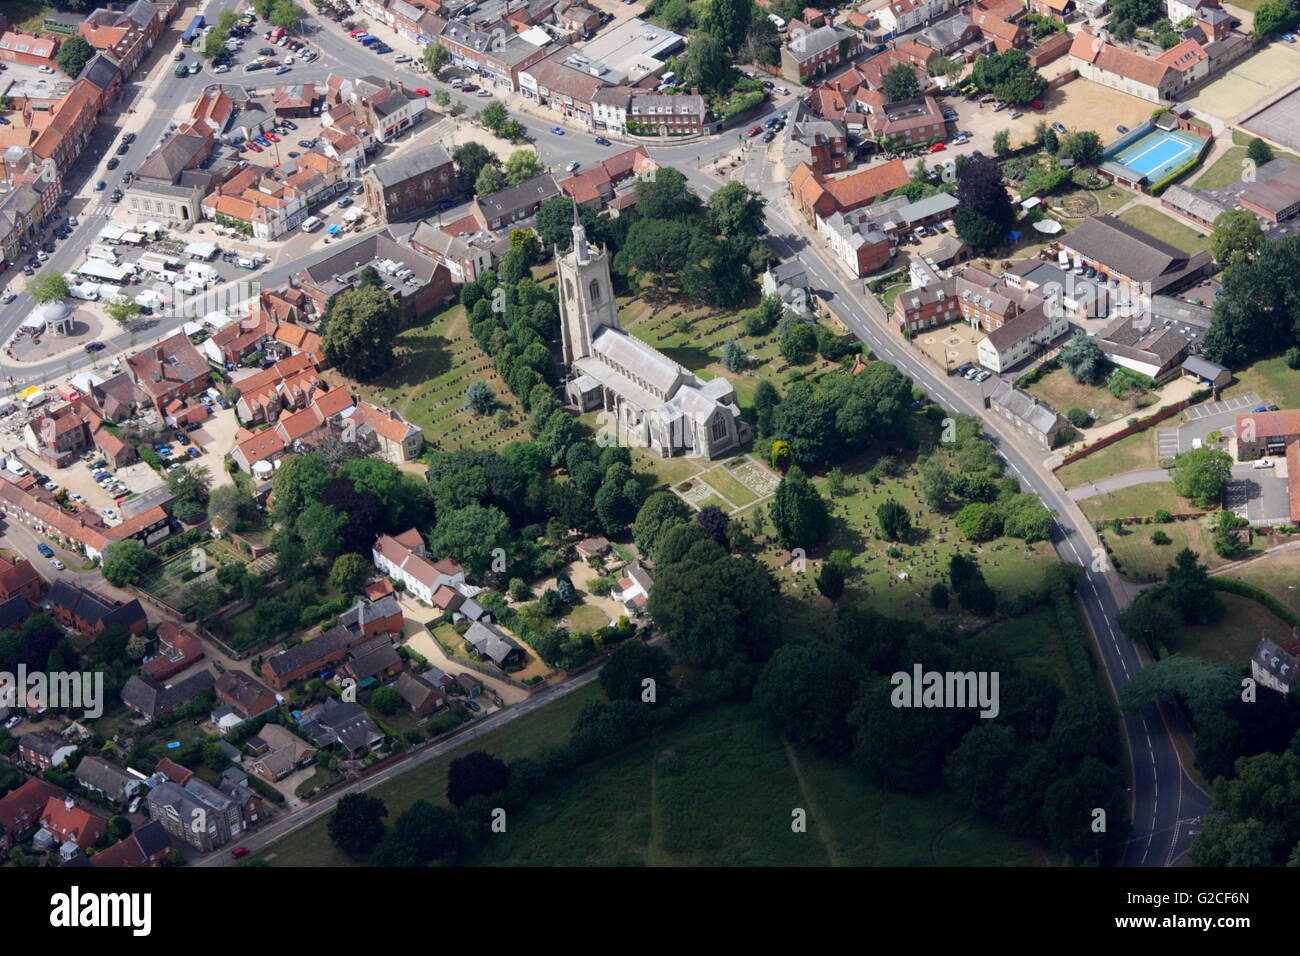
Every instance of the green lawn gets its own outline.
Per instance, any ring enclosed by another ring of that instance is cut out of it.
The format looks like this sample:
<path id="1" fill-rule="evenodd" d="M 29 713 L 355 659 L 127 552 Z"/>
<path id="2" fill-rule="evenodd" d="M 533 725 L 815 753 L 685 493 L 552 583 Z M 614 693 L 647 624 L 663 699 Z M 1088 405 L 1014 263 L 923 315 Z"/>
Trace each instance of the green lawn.
<path id="1" fill-rule="evenodd" d="M 562 788 L 552 791 L 512 817 L 507 833 L 494 836 L 477 862 L 496 865 L 879 866 L 1035 865 L 1049 862 L 1041 851 L 965 814 L 946 793 L 912 797 L 867 785 L 845 762 L 789 748 L 766 728 L 750 704 L 719 704 L 668 731 L 663 737 L 570 776 Z M 807 833 L 793 833 L 790 814 L 798 807 L 808 811 Z"/>
<path id="2" fill-rule="evenodd" d="M 1079 501 L 1080 508 L 1091 521 L 1103 521 L 1115 518 L 1144 517 L 1153 516 L 1156 510 L 1165 510 L 1173 514 L 1198 510 L 1187 500 L 1174 493 L 1172 482 L 1151 482 L 1127 487 Z"/>
<path id="3" fill-rule="evenodd" d="M 389 820 L 420 798 L 444 806 L 448 767 L 452 760 L 473 750 L 485 750 L 507 761 L 524 756 L 537 756 L 548 747 L 564 743 L 580 709 L 589 701 L 604 699 L 599 683 L 593 682 L 550 703 L 533 713 L 497 728 L 368 791 L 384 800 L 389 810 Z M 350 866 L 358 864 L 334 848 L 328 837 L 326 821 L 324 816 L 284 837 L 254 858 L 278 866 Z"/>
<path id="4" fill-rule="evenodd" d="M 1256 601 L 1242 596 L 1221 592 L 1216 592 L 1225 606 L 1225 613 L 1212 625 L 1184 626 L 1170 642 L 1169 651 L 1227 661 L 1237 666 L 1247 665 L 1260 637 L 1265 634 L 1277 641 L 1289 637 L 1291 627 Z"/>
<path id="5" fill-rule="evenodd" d="M 1258 360 L 1252 365 L 1234 373 L 1234 381 L 1221 393 L 1225 398 L 1254 391 L 1263 401 L 1277 404 L 1282 408 L 1300 408 L 1300 371 L 1289 369 L 1281 355 L 1270 358 Z"/>
<path id="6" fill-rule="evenodd" d="M 955 526 L 955 511 L 944 515 L 931 512 L 919 495 L 916 470 L 908 464 L 901 475 L 872 485 L 865 474 L 876 457 L 867 455 L 841 464 L 846 477 L 846 494 L 831 499 L 824 476 L 814 476 L 814 482 L 831 505 L 832 529 L 829 540 L 809 556 L 819 560 L 835 549 L 849 550 L 855 571 L 840 602 L 867 602 L 881 612 L 898 617 L 933 617 L 927 594 L 933 582 L 948 580 L 948 564 L 952 555 L 959 552 L 976 556 L 989 584 L 1004 598 L 1037 589 L 1044 568 L 1058 559 L 1046 541 L 1027 545 L 1021 540 L 1003 537 L 976 545 L 965 540 Z M 877 506 L 891 499 L 906 507 L 920 533 L 913 543 L 891 543 L 878 537 Z M 773 565 L 784 594 L 793 598 L 816 599 L 815 563 L 801 576 L 779 562 L 774 544 L 759 556 Z M 902 556 L 890 557 L 889 550 L 896 549 Z"/>
<path id="7" fill-rule="evenodd" d="M 1300 551 L 1288 551 L 1266 555 L 1248 563 L 1233 571 L 1228 576 L 1252 584 L 1265 590 L 1283 604 L 1300 614 Z"/>
<path id="8" fill-rule="evenodd" d="M 1106 477 L 1138 469 L 1156 467 L 1155 429 L 1148 427 L 1109 445 L 1096 452 L 1057 470 L 1055 474 L 1065 488 L 1072 488 Z"/>
<path id="9" fill-rule="evenodd" d="M 608 616 L 598 607 L 583 604 L 576 607 L 567 615 L 570 629 L 576 632 L 590 632 L 604 627 L 610 623 Z"/>
<path id="10" fill-rule="evenodd" d="M 1165 214 L 1147 206 L 1135 206 L 1119 215 L 1121 220 L 1187 253 L 1209 250 L 1209 237 L 1205 236 Z"/>
<path id="11" fill-rule="evenodd" d="M 714 468 L 700 474 L 700 479 L 715 489 L 738 508 L 743 507 L 757 500 L 759 496 L 738 480 L 732 476 L 723 468 Z"/>
<path id="12" fill-rule="evenodd" d="M 499 449 L 512 441 L 526 438 L 524 410 L 494 370 L 492 359 L 483 352 L 470 334 L 463 308 L 456 305 L 400 333 L 396 340 L 397 365 L 373 384 L 361 385 L 331 372 L 336 384 L 344 384 L 360 398 L 397 411 L 409 421 L 423 429 L 426 444 L 436 448 L 476 448 Z M 465 391 L 474 380 L 485 380 L 496 395 L 498 407 L 508 409 L 514 424 L 504 429 L 497 426 L 493 415 L 481 416 L 463 408 Z"/>
<path id="13" fill-rule="evenodd" d="M 1245 147 L 1251 138 L 1234 130 L 1233 141 L 1238 143 L 1238 136 L 1243 140 L 1240 144 L 1225 151 L 1192 185 L 1197 188 L 1214 189 L 1220 188 L 1242 177 L 1245 170 L 1243 163 L 1246 159 L 1247 151 Z M 1300 157 L 1284 151 L 1276 151 L 1274 155 L 1279 158 L 1287 158 L 1300 163 Z"/>
<path id="14" fill-rule="evenodd" d="M 1048 373 L 1029 387 L 1029 391 L 1064 416 L 1071 408 L 1078 407 L 1094 415 L 1097 424 L 1105 424 L 1138 414 L 1136 399 L 1141 393 L 1134 389 L 1132 396 L 1121 399 L 1115 397 L 1103 386 L 1094 386 L 1077 382 L 1067 369 L 1058 369 Z"/>
<path id="15" fill-rule="evenodd" d="M 1205 519 L 1190 519 L 1163 524 L 1139 525 L 1126 525 L 1122 534 L 1116 535 L 1112 529 L 1101 532 L 1101 536 L 1110 548 L 1118 569 L 1124 575 L 1137 578 L 1157 577 L 1163 578 L 1167 567 L 1172 564 L 1177 553 L 1184 547 L 1188 547 L 1199 555 L 1200 562 L 1212 568 L 1226 563 L 1213 550 L 1213 534 L 1208 522 L 1214 520 L 1212 516 Z M 1157 530 L 1163 531 L 1172 541 L 1167 545 L 1155 545 L 1150 536 Z"/>

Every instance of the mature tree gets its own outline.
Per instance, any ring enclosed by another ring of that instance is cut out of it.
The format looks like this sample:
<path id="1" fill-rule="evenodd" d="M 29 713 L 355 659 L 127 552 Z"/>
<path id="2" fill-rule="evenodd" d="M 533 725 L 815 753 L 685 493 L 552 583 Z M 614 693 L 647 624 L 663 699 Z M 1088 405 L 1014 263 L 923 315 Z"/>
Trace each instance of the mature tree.
<path id="1" fill-rule="evenodd" d="M 305 14 L 301 7 L 289 0 L 276 0 L 269 17 L 270 21 L 275 25 L 290 30 L 296 30 L 300 24 Z"/>
<path id="2" fill-rule="evenodd" d="M 658 292 L 664 295 L 690 260 L 691 244 L 693 233 L 691 226 L 684 222 L 665 219 L 644 218 L 635 222 L 629 230 L 624 248 L 617 255 L 615 261 L 620 268 L 636 270 L 647 275 Z"/>
<path id="3" fill-rule="evenodd" d="M 1265 241 L 1257 216 L 1247 210 L 1235 209 L 1223 212 L 1215 220 L 1210 240 L 1210 250 L 1218 264 L 1225 270 L 1241 264 L 1253 258 Z"/>
<path id="4" fill-rule="evenodd" d="M 791 467 L 779 485 L 771 506 L 771 517 L 776 530 L 778 539 L 784 548 L 802 548 L 805 552 L 819 543 L 829 531 L 829 515 L 826 502 L 798 465 Z"/>
<path id="5" fill-rule="evenodd" d="M 1096 132 L 1089 130 L 1071 131 L 1061 138 L 1057 155 L 1062 158 L 1072 159 L 1081 164 L 1095 165 L 1100 162 L 1103 150 L 1103 145 L 1099 136 Z"/>
<path id="6" fill-rule="evenodd" d="M 1112 848 L 1124 838 L 1128 829 L 1126 814 L 1128 802 L 1119 772 L 1113 767 L 1091 756 L 1084 759 L 1071 777 L 1059 780 L 1048 788 L 1044 796 L 1043 817 L 1051 843 L 1059 851 L 1076 860 L 1082 860 Z M 1103 832 L 1095 831 L 1088 823 L 1094 819 L 1097 807 L 1103 809 L 1110 826 Z"/>
<path id="7" fill-rule="evenodd" d="M 445 807 L 435 806 L 423 800 L 417 800 L 394 820 L 388 833 L 375 851 L 370 863 L 377 866 L 414 867 L 430 865 L 454 865 L 458 860 L 465 841 L 460 821 L 455 812 Z"/>
<path id="8" fill-rule="evenodd" d="M 352 793 L 341 798 L 327 819 L 327 833 L 336 847 L 354 858 L 365 859 L 382 840 L 385 832 L 384 818 L 387 814 L 387 807 L 381 799 L 364 793 Z"/>
<path id="9" fill-rule="evenodd" d="M 656 21 L 661 23 L 669 30 L 680 33 L 689 30 L 694 24 L 694 16 L 687 0 L 664 0 L 653 5 L 653 14 Z"/>
<path id="10" fill-rule="evenodd" d="M 724 236 L 731 237 L 757 235 L 759 228 L 763 223 L 763 212 L 766 201 L 761 194 L 751 189 L 738 179 L 732 179 L 710 197 L 709 204 L 710 219 L 715 230 Z"/>
<path id="11" fill-rule="evenodd" d="M 1274 159 L 1273 151 L 1268 142 L 1258 137 L 1253 137 L 1247 145 L 1247 158 L 1258 167 Z"/>
<path id="12" fill-rule="evenodd" d="M 1071 339 L 1058 355 L 1058 359 L 1076 381 L 1088 385 L 1098 385 L 1109 375 L 1109 363 L 1104 353 L 1094 339 L 1082 330 L 1076 330 Z"/>
<path id="13" fill-rule="evenodd" d="M 683 220 L 693 216 L 699 209 L 700 201 L 689 189 L 684 174 L 669 165 L 655 170 L 653 177 L 639 179 L 636 184 L 636 212 L 644 219 L 660 219 Z"/>
<path id="14" fill-rule="evenodd" d="M 209 495 L 213 481 L 211 474 L 206 466 L 190 465 L 183 465 L 167 474 L 166 483 L 170 492 L 179 497 L 192 497 L 206 502 Z"/>
<path id="15" fill-rule="evenodd" d="M 514 186 L 546 172 L 546 167 L 541 162 L 536 152 L 531 150 L 523 149 L 512 152 L 505 162 L 505 172 L 508 185 Z"/>
<path id="16" fill-rule="evenodd" d="M 609 700 L 635 701 L 653 705 L 667 702 L 672 689 L 670 671 L 673 660 L 662 649 L 645 644 L 638 640 L 629 640 L 617 646 L 601 670 L 599 680 Z"/>
<path id="17" fill-rule="evenodd" d="M 294 521 L 302 508 L 319 497 L 330 478 L 319 455 L 310 453 L 305 455 L 287 455 L 282 459 L 272 478 L 272 487 L 275 500 L 274 508 L 276 518 L 284 523 Z"/>
<path id="18" fill-rule="evenodd" d="M 845 588 L 845 573 L 839 564 L 828 561 L 823 563 L 816 576 L 815 582 L 819 592 L 829 600 L 834 601 L 841 597 Z"/>
<path id="19" fill-rule="evenodd" d="M 986 541 L 998 536 L 1002 529 L 1002 518 L 997 508 L 986 503 L 973 502 L 964 506 L 955 518 L 959 529 L 968 540 L 979 542 Z"/>
<path id="20" fill-rule="evenodd" d="M 251 495 L 240 486 L 231 484 L 213 489 L 208 500 L 208 517 L 233 531 L 239 531 L 255 520 L 257 513 L 256 505 Z"/>
<path id="21" fill-rule="evenodd" d="M 1175 459 L 1171 473 L 1175 492 L 1183 497 L 1192 499 L 1202 508 L 1217 508 L 1221 503 L 1224 490 L 1231 474 L 1232 458 L 1228 453 L 1206 446 L 1179 454 Z"/>
<path id="22" fill-rule="evenodd" d="M 1184 548 L 1176 555 L 1174 564 L 1167 567 L 1165 583 L 1159 593 L 1181 617 L 1185 624 L 1198 625 L 1211 623 L 1223 614 L 1224 608 L 1209 580 L 1207 566 L 1197 563 L 1197 555 L 1188 548 Z"/>
<path id="23" fill-rule="evenodd" d="M 486 197 L 507 187 L 506 176 L 500 168 L 489 164 L 482 167 L 474 184 L 474 191 L 477 196 Z"/>
<path id="24" fill-rule="evenodd" d="M 473 189 L 483 168 L 488 165 L 499 166 L 500 161 L 496 155 L 478 142 L 470 142 L 456 148 L 452 155 L 456 167 L 458 183 L 462 190 L 468 191 Z"/>
<path id="25" fill-rule="evenodd" d="M 780 623 L 776 605 L 777 591 L 768 569 L 753 558 L 727 555 L 695 525 L 671 531 L 667 538 L 688 530 L 703 535 L 679 560 L 658 563 L 655 584 L 646 607 L 656 628 L 667 636 L 674 649 L 693 665 L 715 673 L 716 690 L 729 694 L 746 691 L 757 677 L 757 667 L 770 654 L 779 638 Z"/>
<path id="26" fill-rule="evenodd" d="M 1297 13 L 1295 9 L 1282 0 L 1264 0 L 1255 10 L 1253 19 L 1252 32 L 1258 37 L 1264 37 L 1290 29 L 1296 21 Z"/>
<path id="27" fill-rule="evenodd" d="M 778 649 L 767 662 L 754 688 L 753 700 L 759 712 L 775 732 L 795 743 L 835 753 L 846 751 L 851 741 L 851 730 L 847 718 L 852 709 L 860 681 L 864 675 L 863 667 L 853 656 L 839 648 L 808 643 L 786 645 Z"/>
<path id="28" fill-rule="evenodd" d="M 1002 158 L 1009 156 L 1012 151 L 1010 143 L 1010 130 L 1002 129 L 995 132 L 993 139 L 993 149 L 996 156 Z"/>
<path id="29" fill-rule="evenodd" d="M 669 491 L 660 491 L 649 496 L 638 511 L 633 523 L 633 538 L 638 550 L 642 556 L 653 558 L 660 537 L 671 528 L 690 521 L 692 512 L 681 498 Z"/>
<path id="30" fill-rule="evenodd" d="M 75 79 L 79 76 L 84 66 L 95 54 L 95 49 L 84 39 L 76 34 L 63 40 L 55 57 L 55 64 L 68 76 Z"/>
<path id="31" fill-rule="evenodd" d="M 1244 366 L 1260 355 L 1284 350 L 1300 341 L 1300 284 L 1293 280 L 1300 272 L 1300 236 L 1291 235 L 1264 243 L 1255 257 L 1228 270 L 1223 277 L 1223 294 L 1215 299 L 1213 324 L 1204 337 L 1204 352 L 1210 360 L 1232 367 Z"/>
<path id="32" fill-rule="evenodd" d="M 991 249 L 1002 243 L 1015 220 L 1015 211 L 1008 194 L 1001 182 L 1001 170 L 993 157 L 977 157 L 961 165 L 957 173 L 957 197 L 961 206 L 953 219 L 960 238 L 974 247 L 983 250 Z"/>
<path id="33" fill-rule="evenodd" d="M 1011 772 L 1025 761 L 1025 742 L 1018 739 L 1014 729 L 993 721 L 982 721 L 965 734 L 960 743 L 949 755 L 944 765 L 944 777 L 954 798 L 983 817 L 996 820 L 1004 810 L 1005 796 Z"/>
<path id="34" fill-rule="evenodd" d="M 358 553 L 347 553 L 341 555 L 334 560 L 330 573 L 330 581 L 336 590 L 345 595 L 349 595 L 359 590 L 372 574 L 372 568 L 368 560 Z"/>
<path id="35" fill-rule="evenodd" d="M 473 503 L 460 508 L 441 513 L 430 537 L 430 547 L 435 554 L 453 557 L 461 563 L 471 575 L 482 576 L 492 567 L 495 549 L 503 549 L 508 552 L 512 543 L 509 519 L 498 509 Z"/>
<path id="36" fill-rule="evenodd" d="M 920 488 L 922 497 L 929 509 L 941 513 L 949 507 L 952 484 L 951 477 L 941 456 L 933 455 L 920 467 Z"/>
<path id="37" fill-rule="evenodd" d="M 574 203 L 568 196 L 555 196 L 541 205 L 536 216 L 536 228 L 544 249 L 556 248 L 560 253 L 567 252 L 572 243 Z M 577 207 L 579 219 L 583 226 L 589 239 L 601 235 L 602 226 L 595 211 L 589 206 L 582 205 Z"/>
<path id="38" fill-rule="evenodd" d="M 726 547 L 728 543 L 728 527 L 730 520 L 728 514 L 716 505 L 706 505 L 696 513 L 696 523 L 706 531 L 721 546 Z"/>
<path id="39" fill-rule="evenodd" d="M 982 89 L 987 90 L 1011 104 L 1023 104 L 1039 98 L 1046 91 L 1047 82 L 1032 64 L 1024 50 L 1012 49 L 1004 52 L 981 57 L 976 60 L 972 75 L 974 82 Z"/>
<path id="40" fill-rule="evenodd" d="M 394 362 L 393 341 L 399 327 L 399 305 L 394 297 L 374 287 L 363 287 L 341 292 L 332 299 L 332 310 L 322 336 L 322 347 L 327 360 L 343 374 L 358 381 L 369 381 L 389 369 Z"/>
<path id="41" fill-rule="evenodd" d="M 477 379 L 470 383 L 466 391 L 463 406 L 478 415 L 485 416 L 491 413 L 495 408 L 497 403 L 495 394 L 487 382 Z"/>
<path id="42" fill-rule="evenodd" d="M 68 282 L 62 273 L 51 270 L 42 273 L 27 282 L 25 288 L 35 301 L 42 304 L 60 300 L 67 297 L 69 293 Z"/>
<path id="43" fill-rule="evenodd" d="M 760 15 L 753 18 L 748 34 L 738 56 L 739 62 L 748 62 L 768 66 L 778 66 L 780 61 L 781 36 L 774 23 L 765 16 Z"/>
<path id="44" fill-rule="evenodd" d="M 748 355 L 734 338 L 729 338 L 724 345 L 721 360 L 724 367 L 729 371 L 736 373 L 743 372 L 749 363 Z"/>
<path id="45" fill-rule="evenodd" d="M 1178 703 L 1186 706 L 1198 724 L 1221 712 L 1240 692 L 1240 680 L 1235 667 L 1226 662 L 1178 654 L 1156 661 L 1134 674 L 1121 690 L 1119 696 L 1121 706 L 1127 710 L 1139 710 L 1154 702 Z"/>
<path id="46" fill-rule="evenodd" d="M 710 0 L 700 15 L 699 30 L 716 38 L 733 51 L 738 50 L 748 35 L 755 10 L 753 0 Z"/>
<path id="47" fill-rule="evenodd" d="M 1047 509 L 1036 495 L 1025 493 L 1017 493 L 1003 505 L 1003 533 L 1008 536 L 1018 538 L 1030 543 L 1050 539 L 1054 518 L 1053 513 Z"/>
<path id="48" fill-rule="evenodd" d="M 897 62 L 884 73 L 882 79 L 881 91 L 888 102 L 893 102 L 919 96 L 921 92 L 921 87 L 917 78 L 916 69 L 910 62 Z"/>
<path id="49" fill-rule="evenodd" d="M 156 561 L 155 556 L 139 541 L 133 538 L 129 538 L 113 542 L 105 548 L 101 571 L 104 578 L 117 587 L 138 584 L 146 572 Z"/>
<path id="50" fill-rule="evenodd" d="M 448 769 L 447 800 L 458 809 L 470 798 L 476 796 L 488 797 L 504 792 L 508 781 L 508 772 L 505 762 L 483 751 L 474 751 L 452 761 Z"/>
<path id="51" fill-rule="evenodd" d="M 428 72 L 436 77 L 452 60 L 450 50 L 438 44 L 430 44 L 424 47 L 422 56 L 423 62 Z"/>
<path id="52" fill-rule="evenodd" d="M 877 506 L 876 513 L 881 535 L 885 540 L 892 541 L 904 540 L 911 534 L 912 528 L 910 515 L 906 508 L 892 499 L 888 499 Z"/>
<path id="53" fill-rule="evenodd" d="M 865 687 L 848 719 L 857 727 L 853 743 L 853 765 L 876 785 L 911 793 L 927 790 L 940 782 L 944 760 L 971 725 L 974 712 L 953 708 L 915 708 L 895 706 L 891 699 L 894 688 L 888 679 L 878 678 Z"/>

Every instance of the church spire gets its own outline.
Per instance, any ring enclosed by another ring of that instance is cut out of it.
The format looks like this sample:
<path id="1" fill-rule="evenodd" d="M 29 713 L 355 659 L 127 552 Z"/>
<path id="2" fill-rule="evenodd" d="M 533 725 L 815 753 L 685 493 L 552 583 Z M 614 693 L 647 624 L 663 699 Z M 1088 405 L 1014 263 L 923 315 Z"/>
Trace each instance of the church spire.
<path id="1" fill-rule="evenodd" d="M 575 261 L 580 264 L 589 262 L 589 251 L 585 231 L 580 219 L 576 198 L 573 198 L 573 225 L 572 230 Z"/>

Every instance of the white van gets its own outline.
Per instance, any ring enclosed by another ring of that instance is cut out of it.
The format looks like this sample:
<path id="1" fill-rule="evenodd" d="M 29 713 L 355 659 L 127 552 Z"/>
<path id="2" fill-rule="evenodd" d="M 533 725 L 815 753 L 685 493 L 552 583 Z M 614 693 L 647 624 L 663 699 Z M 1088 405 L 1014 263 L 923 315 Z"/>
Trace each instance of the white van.
<path id="1" fill-rule="evenodd" d="M 75 298 L 86 301 L 96 301 L 99 297 L 97 286 L 93 284 L 79 283 L 68 283 L 69 295 Z"/>
<path id="2" fill-rule="evenodd" d="M 190 279 L 180 279 L 173 283 L 173 287 L 176 292 L 187 295 L 196 295 L 201 292 L 203 288 L 202 284 Z"/>
<path id="3" fill-rule="evenodd" d="M 203 282 L 212 282 L 217 281 L 218 275 L 215 269 L 210 265 L 199 262 L 192 262 L 186 264 L 184 268 L 184 277 Z"/>
<path id="4" fill-rule="evenodd" d="M 38 391 L 26 396 L 23 400 L 24 406 L 29 409 L 34 408 L 44 403 L 48 398 L 47 392 L 42 391 Z"/>
<path id="5" fill-rule="evenodd" d="M 28 473 L 28 469 L 17 459 L 13 458 L 8 458 L 5 464 L 6 469 L 13 474 L 20 477 L 24 476 Z"/>
<path id="6" fill-rule="evenodd" d="M 315 216 L 311 216 L 304 220 L 301 225 L 302 231 L 310 233 L 320 229 L 323 225 L 323 220 Z"/>
<path id="7" fill-rule="evenodd" d="M 145 272 L 163 279 L 173 279 L 178 277 L 181 267 L 179 261 L 173 258 L 154 253 L 146 253 L 137 260 L 138 267 Z"/>

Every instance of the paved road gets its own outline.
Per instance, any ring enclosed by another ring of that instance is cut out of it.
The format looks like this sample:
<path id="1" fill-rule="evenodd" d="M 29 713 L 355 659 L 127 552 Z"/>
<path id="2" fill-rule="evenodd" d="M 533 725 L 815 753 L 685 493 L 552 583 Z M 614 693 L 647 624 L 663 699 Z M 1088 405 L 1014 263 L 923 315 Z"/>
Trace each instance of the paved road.
<path id="1" fill-rule="evenodd" d="M 1170 473 L 1167 469 L 1157 468 L 1137 470 L 1114 475 L 1067 490 L 1067 494 L 1075 501 L 1086 499 L 1101 494 L 1141 484 L 1173 481 Z"/>
<path id="2" fill-rule="evenodd" d="M 818 243 L 807 243 L 783 212 L 784 184 L 769 175 L 746 176 L 746 181 L 758 184 L 768 199 L 767 219 L 772 247 L 783 257 L 801 256 L 820 295 L 853 332 L 879 357 L 898 367 L 948 411 L 979 417 L 1008 469 L 1057 516 L 1052 542 L 1062 560 L 1078 563 L 1087 569 L 1087 578 L 1079 593 L 1109 681 L 1116 693 L 1148 660 L 1116 627 L 1115 622 L 1126 592 L 1116 573 L 1095 554 L 1090 535 L 1057 482 L 1038 457 L 1022 449 L 997 419 L 984 415 L 983 400 L 986 386 L 944 376 L 887 330 L 885 310 L 856 280 L 844 280 Z M 1122 850 L 1124 865 L 1171 865 L 1186 851 L 1195 822 L 1208 807 L 1210 798 L 1184 773 L 1170 732 L 1159 712 L 1153 706 L 1138 712 L 1123 712 L 1132 768 L 1132 817 L 1135 837 Z M 687 173 L 702 192 L 716 190 L 717 183 L 693 171 Z M 760 150 L 751 155 L 750 166 L 767 161 Z"/>

